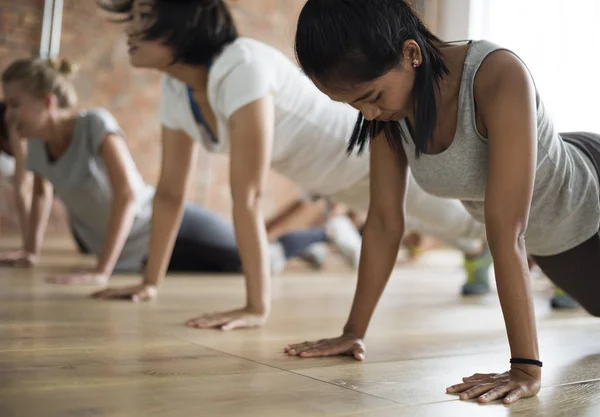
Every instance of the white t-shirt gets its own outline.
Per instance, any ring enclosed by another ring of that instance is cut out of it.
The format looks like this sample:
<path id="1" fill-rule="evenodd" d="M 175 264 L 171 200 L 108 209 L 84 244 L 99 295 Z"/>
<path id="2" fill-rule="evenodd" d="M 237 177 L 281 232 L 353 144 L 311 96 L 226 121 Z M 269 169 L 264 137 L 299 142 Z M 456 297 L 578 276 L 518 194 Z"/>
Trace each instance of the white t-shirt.
<path id="1" fill-rule="evenodd" d="M 15 162 L 14 158 L 0 151 L 0 176 L 12 177 L 15 172 Z"/>
<path id="2" fill-rule="evenodd" d="M 189 100 L 187 86 L 179 80 L 166 75 L 163 80 L 161 106 L 161 123 L 171 129 L 183 131 L 202 144 L 209 152 L 228 153 L 230 145 L 227 120 L 239 109 L 271 93 L 274 98 L 275 129 L 272 153 L 272 168 L 309 192 L 326 196 L 350 188 L 368 176 L 369 170 L 368 154 L 347 156 L 346 148 L 359 112 L 347 104 L 335 102 L 318 90 L 296 65 L 277 49 L 255 40 L 241 37 L 226 47 L 222 53 L 215 58 L 209 72 L 208 87 L 208 99 L 218 124 L 217 143 L 211 142 L 205 129 L 196 122 Z"/>

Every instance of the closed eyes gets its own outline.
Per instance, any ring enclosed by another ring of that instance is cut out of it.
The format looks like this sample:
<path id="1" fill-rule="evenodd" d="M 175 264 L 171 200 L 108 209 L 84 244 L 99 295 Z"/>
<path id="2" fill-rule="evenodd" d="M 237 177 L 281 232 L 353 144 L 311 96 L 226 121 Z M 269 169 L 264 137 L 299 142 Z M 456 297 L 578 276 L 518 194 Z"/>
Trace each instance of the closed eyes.
<path id="1" fill-rule="evenodd" d="M 378 93 L 376 97 L 368 101 L 369 103 L 373 104 L 377 102 L 381 99 L 383 93 L 381 92 L 379 93 Z"/>

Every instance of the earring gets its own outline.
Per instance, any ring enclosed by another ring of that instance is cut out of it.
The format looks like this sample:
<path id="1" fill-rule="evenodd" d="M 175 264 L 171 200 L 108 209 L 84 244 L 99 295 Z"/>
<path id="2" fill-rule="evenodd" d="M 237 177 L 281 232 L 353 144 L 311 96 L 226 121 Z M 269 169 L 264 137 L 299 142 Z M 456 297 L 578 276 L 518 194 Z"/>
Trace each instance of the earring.
<path id="1" fill-rule="evenodd" d="M 418 68 L 419 67 L 419 63 L 418 59 L 414 59 L 412 62 L 412 64 L 414 68 Z"/>

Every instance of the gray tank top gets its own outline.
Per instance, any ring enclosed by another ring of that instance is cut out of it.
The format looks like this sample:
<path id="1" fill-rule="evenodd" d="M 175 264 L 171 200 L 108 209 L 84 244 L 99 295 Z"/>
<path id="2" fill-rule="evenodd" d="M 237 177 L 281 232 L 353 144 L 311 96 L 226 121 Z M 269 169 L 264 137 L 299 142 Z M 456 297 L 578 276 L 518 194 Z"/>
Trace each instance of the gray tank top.
<path id="1" fill-rule="evenodd" d="M 533 255 L 547 256 L 564 252 L 582 243 L 598 232 L 600 224 L 599 181 L 592 161 L 579 149 L 565 141 L 556 130 L 536 90 L 537 116 L 537 165 L 532 202 L 525 239 L 528 252 Z M 438 154 L 422 154 L 417 160 L 413 140 L 403 141 L 409 165 L 416 181 L 426 192 L 442 197 L 459 199 L 476 220 L 484 223 L 484 200 L 488 168 L 488 140 L 477 131 L 473 88 L 475 76 L 485 58 L 492 52 L 503 48 L 486 41 L 471 42 L 464 66 L 459 95 L 457 130 L 449 148 Z M 410 134 L 407 124 L 403 121 L 401 126 L 408 139 Z"/>

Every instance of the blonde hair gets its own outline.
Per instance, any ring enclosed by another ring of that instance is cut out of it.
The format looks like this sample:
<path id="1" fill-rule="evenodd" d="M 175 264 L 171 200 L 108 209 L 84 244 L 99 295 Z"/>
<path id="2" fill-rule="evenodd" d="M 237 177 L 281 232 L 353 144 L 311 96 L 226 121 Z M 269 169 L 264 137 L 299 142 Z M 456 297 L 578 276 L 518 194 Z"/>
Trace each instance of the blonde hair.
<path id="1" fill-rule="evenodd" d="M 62 59 L 58 60 L 52 59 L 46 60 L 38 58 L 31 58 L 16 60 L 7 67 L 2 74 L 2 82 L 5 83 L 19 81 L 23 82 L 23 87 L 35 96 L 40 98 L 53 93 L 57 98 L 59 108 L 71 108 L 77 106 L 77 95 L 74 87 L 70 80 L 70 76 L 75 73 L 77 68 L 66 60 Z"/>

